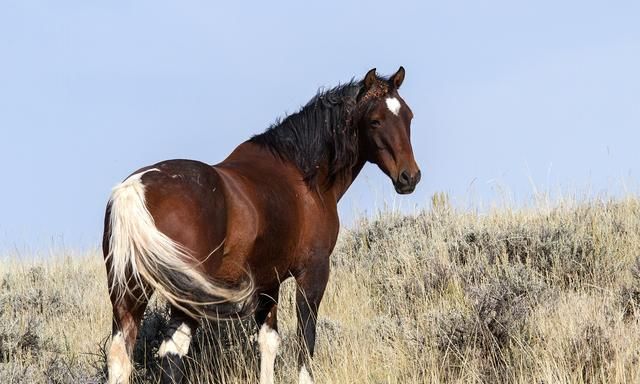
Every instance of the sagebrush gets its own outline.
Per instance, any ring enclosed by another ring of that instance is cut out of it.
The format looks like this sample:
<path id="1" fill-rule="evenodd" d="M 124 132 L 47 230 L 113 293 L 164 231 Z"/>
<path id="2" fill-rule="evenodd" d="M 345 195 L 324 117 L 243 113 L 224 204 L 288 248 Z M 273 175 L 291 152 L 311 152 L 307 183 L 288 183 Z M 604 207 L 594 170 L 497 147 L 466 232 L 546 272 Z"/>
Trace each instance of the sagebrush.
<path id="1" fill-rule="evenodd" d="M 313 369 L 317 383 L 640 383 L 640 200 L 634 197 L 583 202 L 568 202 L 517 209 L 498 208 L 482 213 L 457 210 L 448 205 L 446 196 L 436 196 L 431 207 L 413 216 L 386 212 L 342 232 L 332 259 L 332 273 L 319 316 L 318 341 Z M 102 258 L 97 252 L 81 256 L 59 256 L 47 261 L 29 262 L 6 259 L 0 265 L 0 383 L 96 383 L 105 381 L 105 352 L 111 327 L 111 313 Z M 189 379 L 192 383 L 211 382 L 234 383 L 257 382 L 258 358 L 252 335 L 257 331 L 250 321 L 207 324 L 199 331 L 192 345 Z M 167 322 L 166 304 L 157 299 L 147 310 L 134 355 L 136 369 L 134 382 L 153 382 L 158 375 L 157 353 Z M 293 282 L 285 283 L 278 317 L 283 342 L 276 364 L 277 382 L 290 383 L 297 380 Z"/>

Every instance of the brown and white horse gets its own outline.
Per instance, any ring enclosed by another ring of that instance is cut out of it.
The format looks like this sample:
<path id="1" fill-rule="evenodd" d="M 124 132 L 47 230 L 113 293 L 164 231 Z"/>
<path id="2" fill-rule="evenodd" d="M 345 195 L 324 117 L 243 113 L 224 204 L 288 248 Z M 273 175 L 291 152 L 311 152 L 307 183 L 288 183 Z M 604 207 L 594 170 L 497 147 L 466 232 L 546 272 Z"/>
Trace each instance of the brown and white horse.
<path id="1" fill-rule="evenodd" d="M 213 166 L 190 160 L 168 160 L 138 170 L 114 188 L 106 210 L 103 249 L 113 310 L 112 342 L 107 358 L 109 383 L 127 383 L 132 369 L 130 359 L 142 316 L 151 294 L 155 292 L 165 297 L 171 305 L 170 333 L 159 348 L 164 382 L 179 382 L 183 380 L 182 358 L 188 352 L 191 338 L 200 321 L 205 318 L 219 319 L 252 314 L 259 328 L 258 340 L 261 356 L 260 383 L 273 383 L 273 366 L 280 339 L 277 329 L 277 307 L 280 282 L 293 276 L 297 284 L 296 302 L 298 334 L 302 348 L 298 354 L 300 383 L 313 383 L 308 359 L 313 356 L 316 336 L 316 317 L 329 275 L 329 258 L 337 239 L 339 226 L 337 204 L 367 161 L 375 164 L 391 179 L 397 193 L 411 193 L 421 178 L 410 141 L 411 110 L 398 93 L 406 72 L 401 68 L 389 78 L 378 77 L 372 68 L 361 81 L 354 81 L 319 93 L 302 109 L 238 146 L 224 161 Z"/>

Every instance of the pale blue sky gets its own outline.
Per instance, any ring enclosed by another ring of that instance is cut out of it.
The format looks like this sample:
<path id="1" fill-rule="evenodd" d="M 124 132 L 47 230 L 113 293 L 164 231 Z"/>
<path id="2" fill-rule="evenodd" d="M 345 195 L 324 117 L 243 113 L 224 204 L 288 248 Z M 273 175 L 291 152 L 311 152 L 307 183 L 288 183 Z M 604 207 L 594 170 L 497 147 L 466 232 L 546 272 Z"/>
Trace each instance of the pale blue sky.
<path id="1" fill-rule="evenodd" d="M 468 200 L 489 201 L 503 199 L 503 189 L 516 201 L 526 201 L 535 186 L 542 189 L 618 194 L 636 183 L 640 170 L 640 3 L 631 1 L 517 1 L 263 2 L 248 7 L 245 2 L 175 1 L 87 1 L 3 0 L 0 4 L 0 160 L 2 168 L 0 191 L 0 250 L 23 253 L 55 246 L 89 248 L 99 242 L 104 206 L 111 187 L 135 168 L 168 158 L 190 158 L 212 163 L 222 160 L 238 143 L 261 131 L 278 117 L 297 110 L 322 86 L 331 86 L 365 74 L 372 66 L 387 75 L 403 64 L 408 72 L 401 92 L 415 113 L 412 142 L 424 179 L 411 197 L 394 197 L 391 183 L 370 165 L 342 202 L 343 221 L 352 222 L 354 209 L 372 211 L 382 197 L 407 207 L 426 206 L 432 193 L 444 190 L 463 206 Z"/>

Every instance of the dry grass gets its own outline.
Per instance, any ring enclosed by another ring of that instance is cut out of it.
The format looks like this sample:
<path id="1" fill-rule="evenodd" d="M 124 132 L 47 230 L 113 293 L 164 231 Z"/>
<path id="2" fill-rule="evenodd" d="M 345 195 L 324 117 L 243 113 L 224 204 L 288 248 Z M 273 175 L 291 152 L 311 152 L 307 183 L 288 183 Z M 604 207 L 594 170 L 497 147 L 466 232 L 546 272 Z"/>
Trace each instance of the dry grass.
<path id="1" fill-rule="evenodd" d="M 436 196 L 431 209 L 411 217 L 385 213 L 374 220 L 361 222 L 356 229 L 343 231 L 334 256 L 332 274 L 320 314 L 317 354 L 313 367 L 318 383 L 621 383 L 640 382 L 640 200 L 634 198 L 578 204 L 568 203 L 517 210 L 502 208 L 483 214 L 453 210 L 444 196 Z M 8 261 L 0 264 L 0 382 L 67 383 L 103 382 L 104 346 L 110 331 L 110 311 L 101 256 L 93 254 L 38 263 Z M 255 332 L 252 323 L 213 324 L 195 337 L 190 382 L 257 383 L 256 347 L 245 335 Z M 148 309 L 136 351 L 136 382 L 153 382 L 158 372 L 156 354 L 166 321 L 165 304 L 157 302 Z M 280 317 L 283 345 L 276 363 L 278 383 L 296 382 L 295 337 L 292 282 L 287 282 L 282 297 Z"/>

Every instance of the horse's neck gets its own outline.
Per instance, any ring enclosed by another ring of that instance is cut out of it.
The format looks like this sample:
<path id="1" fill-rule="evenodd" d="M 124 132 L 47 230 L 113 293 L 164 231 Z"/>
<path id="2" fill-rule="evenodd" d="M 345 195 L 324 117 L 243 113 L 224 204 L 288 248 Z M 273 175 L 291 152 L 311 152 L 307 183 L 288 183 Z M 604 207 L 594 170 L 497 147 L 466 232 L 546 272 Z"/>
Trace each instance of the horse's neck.
<path id="1" fill-rule="evenodd" d="M 356 162 L 350 170 L 346 171 L 346 174 L 338 176 L 330 189 L 333 195 L 336 199 L 336 203 L 339 202 L 342 197 L 353 183 L 363 168 L 366 163 L 366 157 L 364 153 L 360 149 L 358 153 L 358 158 Z"/>
<path id="2" fill-rule="evenodd" d="M 352 168 L 349 174 L 345 175 L 336 179 L 336 180 L 331 188 L 332 192 L 332 195 L 336 197 L 336 203 L 340 200 L 352 184 L 364 166 L 365 161 L 358 160 L 358 161 Z"/>

